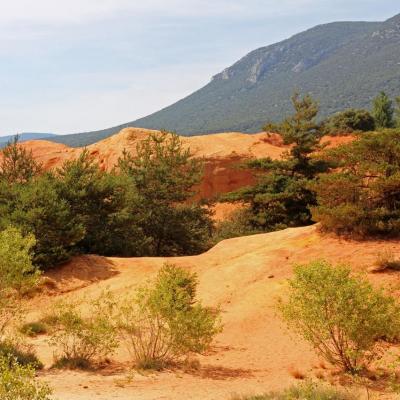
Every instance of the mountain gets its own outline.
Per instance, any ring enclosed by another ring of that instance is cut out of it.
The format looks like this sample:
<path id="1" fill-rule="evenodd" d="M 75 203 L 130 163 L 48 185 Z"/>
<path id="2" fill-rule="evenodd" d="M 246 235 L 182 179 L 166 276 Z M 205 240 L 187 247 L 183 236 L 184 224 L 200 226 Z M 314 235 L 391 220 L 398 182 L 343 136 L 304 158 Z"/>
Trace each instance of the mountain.
<path id="1" fill-rule="evenodd" d="M 22 134 L 18 134 L 19 140 L 21 142 L 32 140 L 46 139 L 48 140 L 53 138 L 58 135 L 56 135 L 51 133 L 20 133 Z M 0 147 L 2 147 L 15 138 L 16 135 L 9 135 L 5 136 L 0 136 Z"/>
<path id="2" fill-rule="evenodd" d="M 53 139 L 71 145 L 79 145 L 88 144 L 111 135 L 128 126 L 132 126 L 155 129 L 167 129 L 186 135 L 228 131 L 258 132 L 266 121 L 282 119 L 291 109 L 290 97 L 295 89 L 302 93 L 309 92 L 320 101 L 321 115 L 325 116 L 348 107 L 360 107 L 367 108 L 378 92 L 384 90 L 391 96 L 400 95 L 400 14 L 384 22 L 337 22 L 317 26 L 281 42 L 251 52 L 233 65 L 213 77 L 210 83 L 187 97 L 170 106 L 144 118 L 122 125 L 101 131 L 58 137 Z"/>

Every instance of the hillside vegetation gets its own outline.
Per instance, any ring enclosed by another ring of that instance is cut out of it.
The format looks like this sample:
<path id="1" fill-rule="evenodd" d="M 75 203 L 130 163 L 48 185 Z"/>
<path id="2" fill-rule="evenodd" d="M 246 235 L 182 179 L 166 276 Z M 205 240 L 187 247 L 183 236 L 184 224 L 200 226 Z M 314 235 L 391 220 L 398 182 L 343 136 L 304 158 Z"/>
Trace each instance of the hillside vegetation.
<path id="1" fill-rule="evenodd" d="M 278 43 L 254 50 L 230 67 L 213 77 L 209 84 L 185 98 L 170 106 L 144 118 L 107 129 L 70 135 L 62 135 L 49 139 L 76 147 L 90 144 L 112 135 L 129 126 L 171 130 L 183 135 L 203 134 L 227 131 L 258 132 L 267 119 L 275 121 L 290 113 L 290 95 L 295 88 L 302 92 L 310 92 L 321 104 L 321 116 L 327 116 L 346 108 L 366 108 L 378 92 L 383 90 L 391 96 L 397 95 L 400 91 L 400 83 L 398 70 L 400 59 L 400 14 L 384 22 L 337 22 L 318 26 Z"/>

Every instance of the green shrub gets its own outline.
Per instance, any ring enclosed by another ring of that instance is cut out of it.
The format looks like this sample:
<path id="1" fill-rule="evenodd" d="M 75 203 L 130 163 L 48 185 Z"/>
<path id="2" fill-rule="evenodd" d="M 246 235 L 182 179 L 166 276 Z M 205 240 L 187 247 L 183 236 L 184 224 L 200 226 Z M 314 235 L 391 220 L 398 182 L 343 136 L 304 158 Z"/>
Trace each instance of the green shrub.
<path id="1" fill-rule="evenodd" d="M 297 265 L 294 270 L 294 278 L 289 281 L 289 297 L 288 301 L 280 305 L 283 317 L 293 329 L 312 345 L 321 356 L 334 365 L 341 367 L 345 371 L 356 373 L 377 357 L 381 348 L 378 341 L 383 338 L 393 338 L 398 335 L 400 327 L 399 316 L 400 308 L 393 298 L 384 294 L 381 290 L 374 289 L 366 280 L 352 276 L 349 268 L 345 266 L 333 266 L 324 261 L 316 261 L 306 265 Z"/>
<path id="2" fill-rule="evenodd" d="M 33 266 L 31 250 L 35 244 L 35 238 L 31 235 L 23 236 L 19 230 L 13 227 L 9 227 L 0 232 L 0 342 L 4 341 L 7 334 L 7 330 L 13 320 L 15 320 L 22 314 L 22 309 L 21 296 L 33 288 L 38 284 L 39 274 L 38 270 Z"/>
<path id="3" fill-rule="evenodd" d="M 11 357 L 6 357 L 0 356 L 0 399 L 5 400 L 50 400 L 51 389 L 44 383 L 40 383 L 35 380 L 35 371 L 33 367 L 28 365 L 28 366 L 21 365 Z"/>
<path id="4" fill-rule="evenodd" d="M 42 322 L 38 321 L 36 322 L 31 322 L 23 324 L 20 328 L 20 332 L 25 335 L 32 337 L 34 337 L 40 335 L 46 334 L 48 331 L 47 326 Z"/>
<path id="5" fill-rule="evenodd" d="M 375 128 L 375 121 L 371 114 L 366 110 L 351 109 L 347 109 L 334 115 L 326 120 L 324 124 L 324 133 L 330 135 L 345 134 L 354 132 L 359 131 L 373 131 Z"/>
<path id="6" fill-rule="evenodd" d="M 372 269 L 373 272 L 377 272 L 386 270 L 388 269 L 400 271 L 400 259 L 396 258 L 393 252 L 389 250 L 386 250 L 379 253 Z"/>
<path id="7" fill-rule="evenodd" d="M 9 185 L 16 183 L 25 183 L 30 181 L 41 173 L 42 173 L 42 166 L 35 161 L 33 157 L 32 152 L 28 152 L 25 148 L 20 146 L 18 142 L 19 140 L 18 136 L 14 136 L 16 137 L 6 145 L 2 151 L 2 159 L 0 165 L 0 181 L 2 181 Z"/>
<path id="8" fill-rule="evenodd" d="M 31 347 L 20 342 L 14 338 L 13 340 L 7 339 L 0 343 L 0 357 L 10 357 L 16 361 L 19 365 L 23 366 L 27 366 L 29 365 L 36 369 L 43 369 L 43 364 L 37 357 L 35 352 Z"/>
<path id="9" fill-rule="evenodd" d="M 53 319 L 54 323 L 53 329 L 50 332 L 50 345 L 55 348 L 55 366 L 82 367 L 86 368 L 96 361 L 101 361 L 114 352 L 118 344 L 112 322 L 112 315 L 114 304 L 108 293 L 104 293 L 98 298 L 94 300 L 85 302 L 86 314 L 80 309 L 83 303 L 77 302 L 68 302 L 64 301 L 59 303 L 55 306 Z"/>
<path id="10" fill-rule="evenodd" d="M 391 128 L 395 126 L 394 115 L 394 108 L 392 100 L 389 98 L 385 92 L 381 92 L 373 101 L 373 109 L 372 113 L 375 121 L 376 127 L 379 129 Z"/>
<path id="11" fill-rule="evenodd" d="M 240 397 L 235 396 L 232 400 L 356 400 L 356 397 L 350 394 L 328 386 L 324 386 L 311 383 L 306 383 L 301 385 L 292 387 L 280 393 L 271 393 L 263 395 L 249 396 Z"/>
<path id="12" fill-rule="evenodd" d="M 255 229 L 250 222 L 252 216 L 250 210 L 246 209 L 240 209 L 236 210 L 229 215 L 227 219 L 221 221 L 216 224 L 213 234 L 212 241 L 215 244 L 223 240 L 232 238 L 237 237 L 246 236 L 260 233 L 263 231 Z"/>
<path id="13" fill-rule="evenodd" d="M 214 337 L 220 330 L 218 312 L 203 306 L 195 300 L 197 284 L 197 279 L 195 275 L 175 266 L 166 264 L 160 271 L 154 284 L 146 286 L 138 290 L 137 296 L 124 302 L 119 308 L 118 327 L 136 366 L 145 369 L 159 369 L 171 362 L 179 361 L 183 357 L 191 353 L 202 353 L 208 349 Z"/>
<path id="14" fill-rule="evenodd" d="M 357 140 L 353 142 L 328 151 L 323 157 L 336 164 L 338 168 L 335 172 L 323 174 L 309 187 L 316 192 L 318 205 L 311 207 L 314 221 L 320 222 L 323 229 L 341 234 L 351 234 L 356 236 L 381 235 L 400 235 L 400 130 L 388 130 L 377 133 L 366 133 Z"/>

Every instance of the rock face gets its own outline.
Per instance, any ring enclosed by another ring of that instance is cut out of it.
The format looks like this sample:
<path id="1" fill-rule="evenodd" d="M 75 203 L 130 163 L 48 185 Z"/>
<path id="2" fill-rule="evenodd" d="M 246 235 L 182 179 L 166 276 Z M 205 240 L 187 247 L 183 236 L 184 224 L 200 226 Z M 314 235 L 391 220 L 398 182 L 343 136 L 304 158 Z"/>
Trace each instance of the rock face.
<path id="1" fill-rule="evenodd" d="M 251 171 L 239 167 L 242 162 L 253 158 L 268 157 L 278 160 L 288 147 L 283 145 L 277 136 L 264 133 L 249 135 L 241 133 L 223 133 L 206 136 L 182 137 L 183 144 L 190 148 L 195 157 L 203 158 L 205 162 L 204 177 L 199 187 L 199 195 L 203 198 L 211 198 L 219 194 L 228 192 L 254 183 L 255 179 Z M 125 128 L 120 133 L 87 147 L 88 151 L 97 161 L 103 170 L 111 170 L 116 164 L 124 149 L 134 155 L 138 143 L 146 138 L 152 131 L 145 129 Z M 64 161 L 78 158 L 84 148 L 72 148 L 62 144 L 39 140 L 21 143 L 21 146 L 31 150 L 35 159 L 42 163 L 46 170 L 60 167 Z"/>

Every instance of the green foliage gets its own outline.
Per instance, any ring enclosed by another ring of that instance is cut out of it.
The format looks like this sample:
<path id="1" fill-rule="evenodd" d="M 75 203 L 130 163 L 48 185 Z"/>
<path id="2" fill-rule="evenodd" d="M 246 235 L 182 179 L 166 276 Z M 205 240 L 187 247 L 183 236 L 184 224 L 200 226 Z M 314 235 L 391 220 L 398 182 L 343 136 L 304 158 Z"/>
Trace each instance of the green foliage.
<path id="1" fill-rule="evenodd" d="M 25 323 L 20 327 L 20 332 L 25 335 L 27 336 L 34 337 L 45 334 L 48 332 L 47 327 L 44 323 L 43 323 L 39 321 L 35 322 L 31 322 Z"/>
<path id="2" fill-rule="evenodd" d="M 88 151 L 84 150 L 77 160 L 67 161 L 57 172 L 56 184 L 58 196 L 66 201 L 77 224 L 83 227 L 84 233 L 83 238 L 76 244 L 80 252 L 107 255 L 132 256 L 141 255 L 146 244 L 146 239 L 139 225 L 139 217 L 135 207 L 137 200 L 128 179 L 124 176 L 120 176 L 102 171 L 97 163 L 90 156 Z"/>
<path id="3" fill-rule="evenodd" d="M 348 109 L 341 112 L 335 114 L 329 118 L 324 122 L 323 130 L 325 134 L 330 135 L 346 134 L 355 132 L 360 131 L 373 131 L 375 128 L 375 121 L 373 117 L 367 110 L 359 109 Z"/>
<path id="4" fill-rule="evenodd" d="M 325 158 L 339 167 L 334 173 L 322 174 L 311 187 L 317 194 L 318 206 L 312 208 L 313 219 L 321 223 L 323 228 L 330 231 L 361 236 L 377 234 L 391 234 L 396 235 L 400 233 L 400 132 L 395 130 L 387 130 L 377 133 L 367 133 L 354 142 L 343 145 L 326 153 Z"/>
<path id="5" fill-rule="evenodd" d="M 19 365 L 24 366 L 30 366 L 36 369 L 42 369 L 43 365 L 37 357 L 35 353 L 32 348 L 19 341 L 15 337 L 12 339 L 6 339 L 0 343 L 0 358 L 11 358 L 15 360 Z"/>
<path id="6" fill-rule="evenodd" d="M 18 136 L 16 136 L 13 141 L 9 142 L 2 150 L 2 159 L 0 165 L 0 181 L 4 181 L 8 184 L 17 183 L 24 183 L 31 180 L 42 172 L 42 167 L 34 159 L 31 152 L 29 152 L 18 144 Z"/>
<path id="7" fill-rule="evenodd" d="M 173 361 L 177 361 L 191 353 L 202 353 L 208 349 L 214 337 L 220 330 L 218 312 L 202 306 L 196 299 L 197 277 L 181 268 L 166 264 L 160 271 L 153 285 L 149 285 L 139 289 L 135 298 L 129 299 L 119 306 L 118 327 L 136 366 L 140 368 L 147 368 L 158 369 Z"/>
<path id="8" fill-rule="evenodd" d="M 380 345 L 376 342 L 382 338 L 393 338 L 398 335 L 400 326 L 399 316 L 400 308 L 393 298 L 384 294 L 382 290 L 374 289 L 365 279 L 353 277 L 349 268 L 345 266 L 333 266 L 324 261 L 316 261 L 306 265 L 297 265 L 294 270 L 294 278 L 289 281 L 289 298 L 287 302 L 280 305 L 283 317 L 293 329 L 312 345 L 321 356 L 331 363 L 351 373 L 356 373 L 362 368 L 366 366 L 379 355 Z"/>
<path id="9" fill-rule="evenodd" d="M 374 272 L 380 272 L 388 269 L 392 270 L 396 270 L 399 271 L 400 269 L 400 259 L 396 257 L 394 253 L 391 251 L 387 249 L 379 253 L 378 254 L 373 267 L 371 271 Z"/>
<path id="10" fill-rule="evenodd" d="M 0 398 L 3 400 L 50 400 L 50 395 L 52 391 L 50 389 L 45 383 L 40 383 L 35 380 L 35 370 L 31 365 L 25 366 L 21 365 L 13 359 L 15 358 L 0 356 Z"/>
<path id="11" fill-rule="evenodd" d="M 36 241 L 35 237 L 31 234 L 23 236 L 17 228 L 11 226 L 0 232 L 0 291 L 6 295 L 9 293 L 9 290 L 17 290 L 20 294 L 29 289 L 37 284 L 39 276 L 39 272 L 32 262 L 32 250 L 35 245 Z"/>
<path id="12" fill-rule="evenodd" d="M 76 245 L 84 236 L 84 230 L 72 213 L 68 201 L 59 197 L 56 186 L 56 179 L 52 174 L 48 173 L 36 179 L 25 184 L 16 184 L 9 186 L 2 184 L 0 188 L 0 226 L 6 226 L 10 224 L 19 227 L 24 234 L 33 233 L 37 239 L 34 248 L 34 263 L 45 270 L 69 259 L 74 250 Z"/>
<path id="13" fill-rule="evenodd" d="M 4 341 L 7 330 L 11 322 L 17 318 L 21 313 L 21 309 L 20 296 L 36 286 L 38 282 L 39 274 L 38 270 L 33 266 L 31 256 L 31 250 L 35 243 L 33 235 L 23 236 L 19 230 L 9 226 L 8 228 L 0 232 L 0 342 Z"/>
<path id="14" fill-rule="evenodd" d="M 246 209 L 240 209 L 233 212 L 225 219 L 217 223 L 213 233 L 212 242 L 215 244 L 223 240 L 232 238 L 236 237 L 247 236 L 255 234 L 262 232 L 261 231 L 254 229 L 250 222 L 252 216 L 250 210 Z"/>
<path id="15" fill-rule="evenodd" d="M 395 102 L 396 100 L 395 117 L 395 124 L 397 128 L 400 128 L 400 95 L 398 98 L 397 96 Z"/>
<path id="16" fill-rule="evenodd" d="M 93 362 L 102 360 L 114 352 L 118 345 L 111 318 L 115 304 L 109 293 L 104 293 L 95 300 L 85 302 L 86 313 L 81 310 L 82 306 L 81 302 L 64 301 L 60 302 L 55 306 L 52 319 L 54 323 L 53 328 L 50 332 L 50 338 L 49 343 L 56 349 L 55 354 L 55 366 L 63 367 L 67 366 L 71 368 L 87 367 L 91 366 Z"/>
<path id="17" fill-rule="evenodd" d="M 202 174 L 202 163 L 197 159 L 192 157 L 190 149 L 186 148 L 177 135 L 166 132 L 152 134 L 146 139 L 137 145 L 137 155 L 134 157 L 125 151 L 119 162 L 119 169 L 128 176 L 138 196 L 136 207 L 141 219 L 141 226 L 145 236 L 150 241 L 147 250 L 147 254 L 156 256 L 167 255 L 194 254 L 202 251 L 206 247 L 212 224 L 207 208 L 193 201 L 193 197 L 195 193 L 193 187 L 200 182 Z"/>
<path id="18" fill-rule="evenodd" d="M 288 389 L 280 393 L 271 393 L 262 395 L 239 397 L 234 396 L 232 400 L 355 400 L 356 397 L 348 393 L 336 389 L 332 387 L 322 385 L 318 385 L 314 383 L 307 382 L 307 383 L 300 385 L 291 387 Z"/>
<path id="19" fill-rule="evenodd" d="M 292 100 L 295 113 L 279 124 L 270 124 L 263 129 L 278 133 L 283 139 L 285 144 L 293 146 L 285 156 L 283 160 L 264 159 L 251 162 L 249 166 L 256 170 L 260 177 L 258 184 L 253 187 L 245 188 L 224 198 L 228 200 L 239 201 L 247 203 L 251 212 L 249 222 L 254 229 L 261 229 L 267 231 L 282 229 L 287 227 L 311 224 L 311 214 L 308 206 L 316 204 L 315 194 L 308 188 L 308 182 L 315 177 L 317 173 L 327 170 L 327 162 L 317 160 L 311 154 L 321 149 L 320 141 L 322 134 L 320 127 L 316 120 L 319 105 L 308 95 L 301 99 L 298 94 L 294 94 Z"/>
<path id="20" fill-rule="evenodd" d="M 394 127 L 394 112 L 393 103 L 390 99 L 385 92 L 381 92 L 374 100 L 373 105 L 373 112 L 372 112 L 375 122 L 377 128 L 379 129 L 390 128 Z"/>

